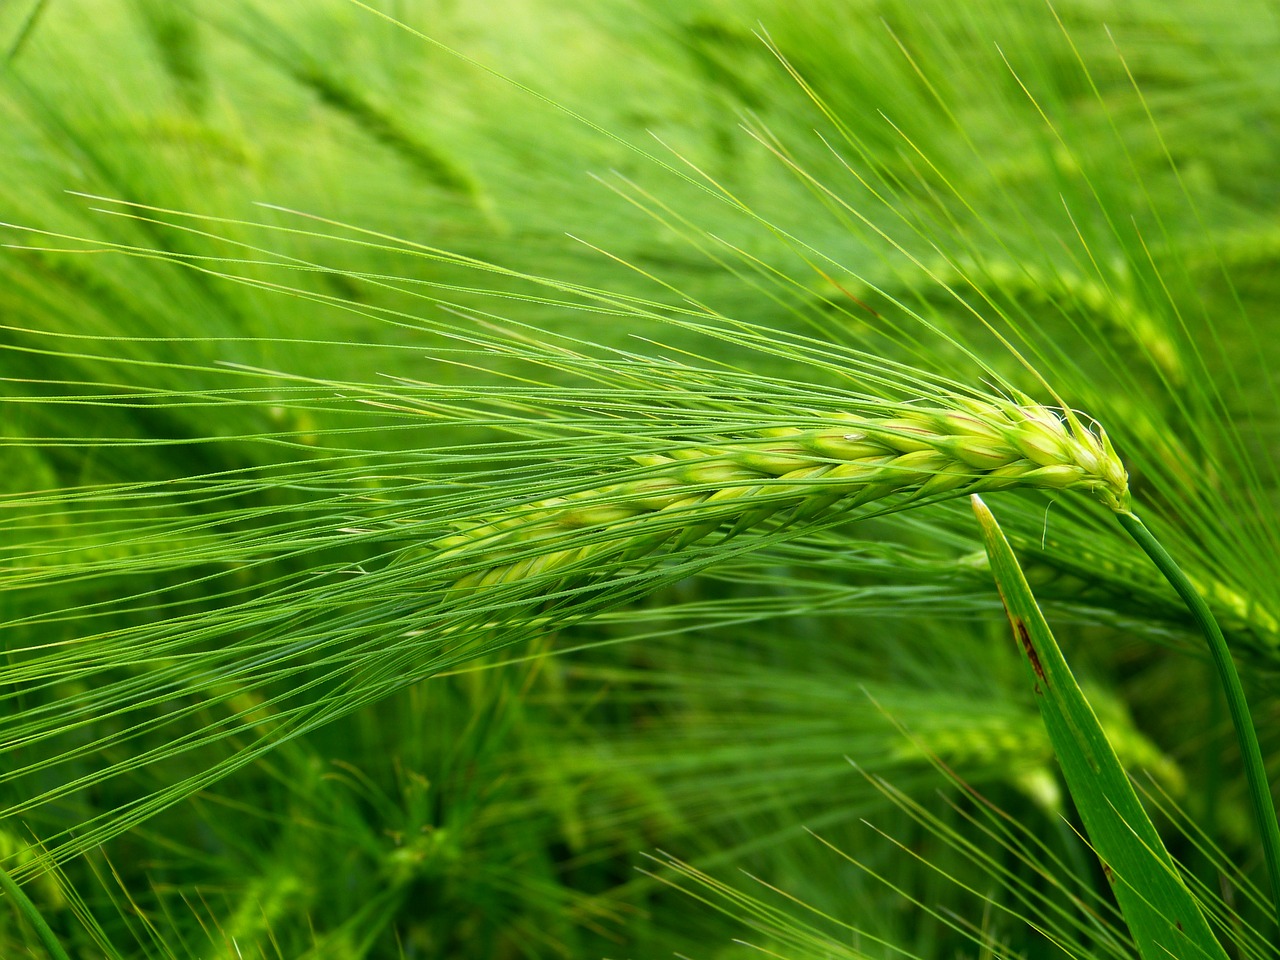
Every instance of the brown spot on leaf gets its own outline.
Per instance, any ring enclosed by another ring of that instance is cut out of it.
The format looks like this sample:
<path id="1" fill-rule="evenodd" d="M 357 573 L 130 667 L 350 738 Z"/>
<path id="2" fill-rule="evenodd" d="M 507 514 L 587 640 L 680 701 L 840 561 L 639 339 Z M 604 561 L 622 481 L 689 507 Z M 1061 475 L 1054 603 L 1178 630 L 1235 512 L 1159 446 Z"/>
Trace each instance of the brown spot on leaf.
<path id="1" fill-rule="evenodd" d="M 1031 640 L 1027 626 L 1021 618 L 1012 618 L 1013 626 L 1021 644 L 1037 677 L 1047 684 L 1047 680 L 1036 650 Z M 1039 689 L 1037 684 L 1037 693 Z"/>
<path id="2" fill-rule="evenodd" d="M 1105 876 L 1109 884 L 1113 885 L 1116 881 L 1113 871 L 1110 865 L 1103 860 L 1101 864 Z"/>

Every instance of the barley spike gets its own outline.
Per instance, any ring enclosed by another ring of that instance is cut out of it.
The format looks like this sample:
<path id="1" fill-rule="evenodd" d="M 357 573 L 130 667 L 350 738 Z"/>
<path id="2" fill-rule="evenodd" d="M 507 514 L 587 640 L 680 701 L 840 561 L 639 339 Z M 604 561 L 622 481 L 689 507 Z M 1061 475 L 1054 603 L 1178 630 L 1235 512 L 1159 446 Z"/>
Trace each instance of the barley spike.
<path id="1" fill-rule="evenodd" d="M 433 542 L 437 558 L 457 560 L 461 572 L 455 586 L 466 588 L 508 583 L 601 561 L 640 558 L 664 546 L 685 547 L 729 523 L 735 532 L 791 509 L 790 519 L 812 517 L 838 504 L 855 507 L 897 496 L 910 503 L 1016 487 L 1087 491 L 1113 510 L 1128 509 L 1127 475 L 1104 432 L 1081 427 L 1077 417 L 1063 417 L 1041 405 L 960 400 L 951 408 L 902 407 L 891 418 L 827 417 L 830 426 L 813 429 L 780 427 L 632 457 L 639 467 L 621 481 L 517 507 L 502 515 L 459 524 L 455 533 Z"/>

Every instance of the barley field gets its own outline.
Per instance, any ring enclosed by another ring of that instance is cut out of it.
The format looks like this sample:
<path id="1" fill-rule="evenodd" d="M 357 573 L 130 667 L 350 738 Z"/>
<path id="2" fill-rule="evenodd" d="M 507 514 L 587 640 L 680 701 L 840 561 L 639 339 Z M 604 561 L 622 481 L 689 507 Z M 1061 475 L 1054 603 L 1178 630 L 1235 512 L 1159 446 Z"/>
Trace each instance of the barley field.
<path id="1" fill-rule="evenodd" d="M 1280 777 L 1280 382 L 1280 7 L 1262 0 L 7 0 L 0 21 L 0 957 L 66 960 L 579 960 L 1065 960 L 1280 959 L 1280 835 L 1271 785 Z"/>

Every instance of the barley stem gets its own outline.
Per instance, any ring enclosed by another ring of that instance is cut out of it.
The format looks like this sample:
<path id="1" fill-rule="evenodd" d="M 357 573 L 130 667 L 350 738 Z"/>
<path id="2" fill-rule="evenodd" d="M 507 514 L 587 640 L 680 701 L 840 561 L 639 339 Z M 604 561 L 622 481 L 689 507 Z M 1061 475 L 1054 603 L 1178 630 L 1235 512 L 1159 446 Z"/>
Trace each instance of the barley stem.
<path id="1" fill-rule="evenodd" d="M 1280 830 L 1256 732 L 1239 675 L 1221 630 L 1209 607 L 1170 555 L 1135 514 L 1120 510 L 1116 515 L 1121 524 L 1152 560 L 1186 604 L 1205 636 L 1224 691 L 1239 743 L 1251 797 L 1259 825 L 1277 921 L 1280 925 Z"/>
<path id="2" fill-rule="evenodd" d="M 31 925 L 48 953 L 55 960 L 70 960 L 51 929 L 35 905 L 16 882 L 9 876 L 8 872 L 0 867 L 0 890 L 12 898 L 19 911 Z"/>

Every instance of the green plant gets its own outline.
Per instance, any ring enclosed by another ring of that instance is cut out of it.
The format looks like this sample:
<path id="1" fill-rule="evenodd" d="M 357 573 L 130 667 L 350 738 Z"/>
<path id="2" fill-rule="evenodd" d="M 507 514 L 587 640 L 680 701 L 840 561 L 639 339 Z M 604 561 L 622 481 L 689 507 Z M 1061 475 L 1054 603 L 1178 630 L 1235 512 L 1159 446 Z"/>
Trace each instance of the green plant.
<path id="1" fill-rule="evenodd" d="M 1128 1 L 1105 15 L 1085 4 L 818 3 L 799 12 L 773 2 L 436 4 L 413 0 L 201 4 L 65 0 L 0 9 L 2 209 L 0 369 L 4 430 L 0 803 L 11 835 L 37 838 L 0 854 L 69 955 L 399 957 L 479 948 L 498 957 L 709 954 L 732 942 L 741 906 L 783 955 L 1131 956 L 1136 948 L 1075 830 L 1084 831 L 1047 761 L 1054 730 L 1010 738 L 1038 706 L 1007 642 L 961 492 L 1001 490 L 995 508 L 1121 760 L 1177 797 L 1146 797 L 1157 834 L 1215 935 L 1246 957 L 1270 956 L 1251 807 L 1267 805 L 1264 758 L 1278 746 L 1264 698 L 1249 785 L 1238 776 L 1185 608 L 1108 514 L 1134 500 L 1189 576 L 1165 567 L 1185 597 L 1202 594 L 1256 684 L 1272 684 L 1277 653 L 1273 347 L 1262 324 L 1277 295 L 1267 273 L 1273 70 L 1264 8 Z M 814 908 L 811 930 L 747 897 L 720 916 L 629 870 L 635 852 L 658 848 L 698 882 L 735 863 Z M 4 913 L 0 953 L 44 949 Z M 798 823 L 859 858 L 817 862 Z"/>

